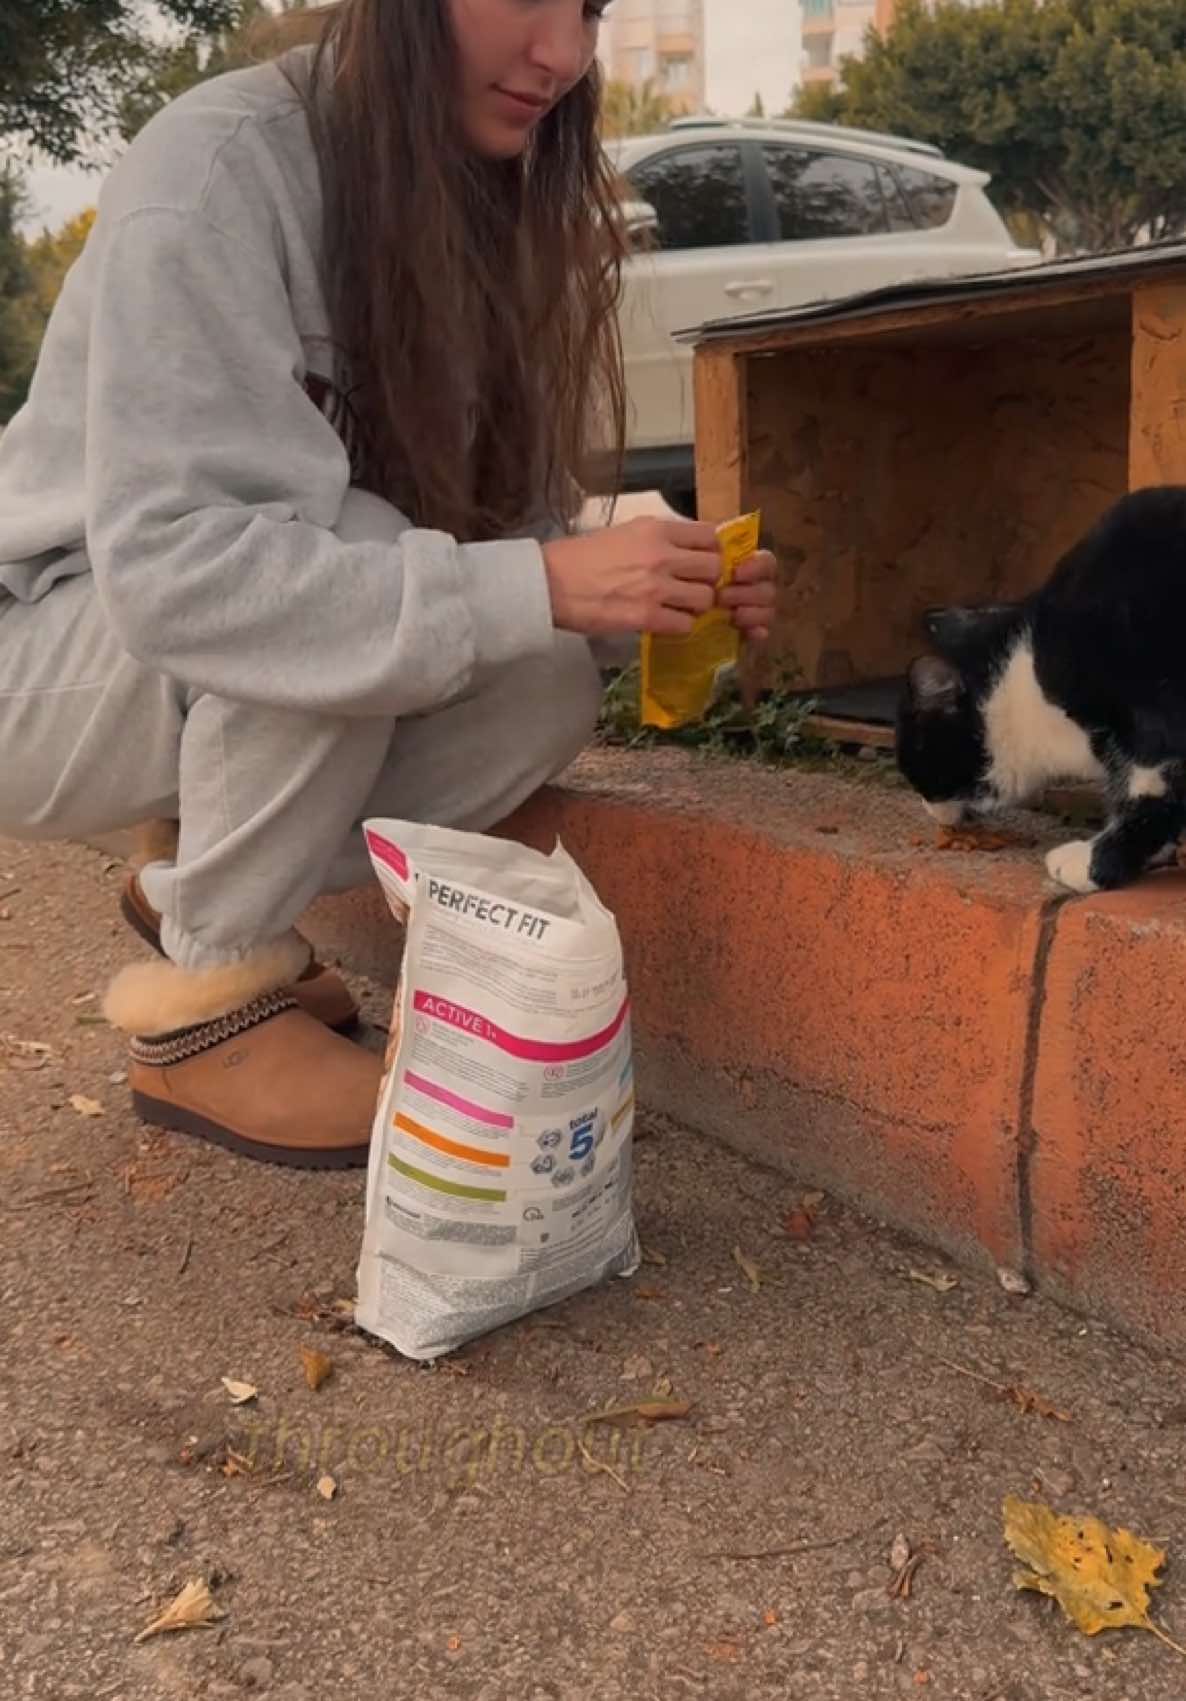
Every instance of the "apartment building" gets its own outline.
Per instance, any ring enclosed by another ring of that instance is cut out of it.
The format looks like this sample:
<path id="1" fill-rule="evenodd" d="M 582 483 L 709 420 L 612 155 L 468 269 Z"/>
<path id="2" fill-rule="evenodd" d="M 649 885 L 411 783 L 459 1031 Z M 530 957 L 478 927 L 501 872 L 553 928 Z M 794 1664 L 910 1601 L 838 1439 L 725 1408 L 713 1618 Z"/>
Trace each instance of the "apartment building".
<path id="1" fill-rule="evenodd" d="M 610 15 L 609 41 L 605 55 L 609 76 L 637 89 L 650 84 L 655 91 L 667 97 L 677 109 L 694 112 L 705 108 L 705 65 L 703 0 L 616 0 Z"/>
<path id="2" fill-rule="evenodd" d="M 892 25 L 897 0 L 800 0 L 802 20 L 802 51 L 801 76 L 804 83 L 829 84 L 835 80 L 840 62 L 847 57 L 861 57 L 866 30 L 872 26 L 882 33 Z M 964 5 L 976 5 L 980 0 L 961 0 Z"/>

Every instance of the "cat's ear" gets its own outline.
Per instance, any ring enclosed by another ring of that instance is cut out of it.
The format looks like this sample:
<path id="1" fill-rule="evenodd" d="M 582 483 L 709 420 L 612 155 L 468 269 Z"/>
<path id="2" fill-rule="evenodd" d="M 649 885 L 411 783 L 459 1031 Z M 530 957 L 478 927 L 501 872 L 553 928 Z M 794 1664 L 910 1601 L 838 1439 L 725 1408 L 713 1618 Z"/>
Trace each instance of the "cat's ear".
<path id="1" fill-rule="evenodd" d="M 958 707 L 963 697 L 965 688 L 961 674 L 954 664 L 942 657 L 924 656 L 913 661 L 908 672 L 908 684 L 911 701 L 916 709 L 923 712 L 950 712 Z"/>
<path id="2" fill-rule="evenodd" d="M 931 641 L 940 654 L 952 660 L 958 660 L 971 649 L 981 647 L 992 640 L 1013 622 L 1018 605 L 1009 603 L 995 603 L 976 606 L 952 606 L 929 610 L 923 619 Z"/>

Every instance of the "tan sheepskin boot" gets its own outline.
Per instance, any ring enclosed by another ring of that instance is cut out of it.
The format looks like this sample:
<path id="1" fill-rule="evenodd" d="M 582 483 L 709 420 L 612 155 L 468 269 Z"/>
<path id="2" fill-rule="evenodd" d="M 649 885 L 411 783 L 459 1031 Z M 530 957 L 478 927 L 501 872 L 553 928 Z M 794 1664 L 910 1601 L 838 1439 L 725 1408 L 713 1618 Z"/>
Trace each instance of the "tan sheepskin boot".
<path id="1" fill-rule="evenodd" d="M 309 957 L 309 944 L 293 933 L 230 964 L 199 970 L 186 970 L 164 959 L 126 968 L 113 980 L 103 1006 L 109 1022 L 131 1036 L 129 1081 L 137 1114 L 150 1125 L 199 1136 L 256 1160 L 313 1168 L 365 1166 L 382 1069 L 381 1059 L 336 1034 L 300 1006 L 294 992 Z"/>
<path id="2" fill-rule="evenodd" d="M 359 1009 L 344 980 L 333 970 L 318 962 L 309 948 L 306 963 L 298 978 L 287 989 L 302 1010 L 339 1033 L 351 1032 L 359 1023 Z M 125 920 L 141 938 L 159 954 L 163 954 L 160 937 L 161 917 L 146 899 L 137 871 L 126 876 L 120 900 L 121 912 Z"/>

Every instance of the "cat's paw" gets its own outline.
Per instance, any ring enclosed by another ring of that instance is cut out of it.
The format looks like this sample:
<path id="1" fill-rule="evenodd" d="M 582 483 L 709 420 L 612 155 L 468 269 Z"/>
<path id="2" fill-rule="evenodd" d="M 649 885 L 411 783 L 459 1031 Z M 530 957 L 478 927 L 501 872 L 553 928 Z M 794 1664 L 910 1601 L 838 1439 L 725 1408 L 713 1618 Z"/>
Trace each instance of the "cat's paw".
<path id="1" fill-rule="evenodd" d="M 1091 877 L 1091 866 L 1094 842 L 1090 840 L 1070 841 L 1050 851 L 1045 858 L 1045 866 L 1051 878 L 1067 889 L 1082 894 L 1092 893 L 1099 889 Z"/>

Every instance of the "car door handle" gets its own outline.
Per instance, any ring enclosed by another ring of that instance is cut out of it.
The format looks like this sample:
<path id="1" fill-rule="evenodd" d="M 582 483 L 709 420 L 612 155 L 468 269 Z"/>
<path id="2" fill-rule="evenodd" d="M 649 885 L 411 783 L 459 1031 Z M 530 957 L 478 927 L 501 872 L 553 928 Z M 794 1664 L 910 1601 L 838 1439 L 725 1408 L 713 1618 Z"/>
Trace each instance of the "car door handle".
<path id="1" fill-rule="evenodd" d="M 737 299 L 743 299 L 749 296 L 765 296 L 771 293 L 774 287 L 772 279 L 752 279 L 731 281 L 723 286 L 725 295 Z"/>

